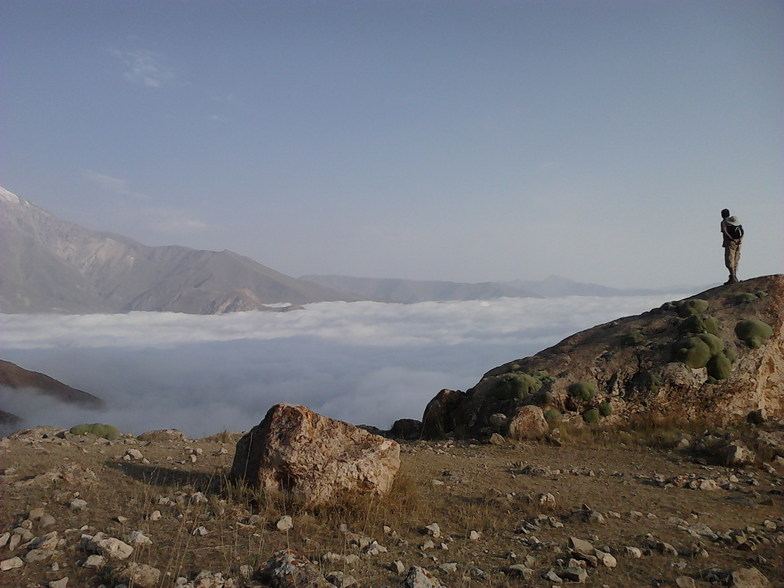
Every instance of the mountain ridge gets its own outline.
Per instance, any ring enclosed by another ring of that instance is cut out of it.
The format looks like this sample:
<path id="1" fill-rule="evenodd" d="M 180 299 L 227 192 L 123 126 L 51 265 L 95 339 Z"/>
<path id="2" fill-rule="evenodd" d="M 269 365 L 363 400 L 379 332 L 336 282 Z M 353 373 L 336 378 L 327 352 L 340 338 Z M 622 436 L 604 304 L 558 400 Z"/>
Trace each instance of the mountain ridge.
<path id="1" fill-rule="evenodd" d="M 351 301 L 352 296 L 291 277 L 234 252 L 199 250 L 176 245 L 148 246 L 127 237 L 91 230 L 63 220 L 5 189 L 0 187 L 0 209 L 2 213 L 0 242 L 3 252 L 3 271 L 0 277 L 0 311 L 8 313 L 50 312 L 80 313 L 146 311 L 165 311 L 198 314 L 220 314 L 225 312 L 255 310 L 281 310 L 266 305 L 287 303 L 293 305 L 325 301 Z"/>

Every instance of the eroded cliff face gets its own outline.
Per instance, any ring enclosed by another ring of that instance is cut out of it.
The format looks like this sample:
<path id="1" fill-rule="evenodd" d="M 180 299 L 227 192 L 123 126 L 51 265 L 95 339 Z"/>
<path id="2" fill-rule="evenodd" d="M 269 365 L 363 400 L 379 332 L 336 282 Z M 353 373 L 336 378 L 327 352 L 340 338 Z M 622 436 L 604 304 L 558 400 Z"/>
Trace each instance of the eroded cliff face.
<path id="1" fill-rule="evenodd" d="M 619 424 L 639 415 L 694 420 L 705 419 L 723 423 L 742 421 L 751 411 L 762 410 L 771 416 L 784 416 L 784 275 L 758 278 L 712 289 L 685 300 L 672 302 L 637 316 L 623 318 L 580 332 L 533 356 L 510 362 L 491 370 L 470 390 L 451 416 L 460 430 L 475 433 L 488 429 L 491 415 L 501 413 L 511 415 L 518 406 L 529 404 L 539 405 L 553 418 Z M 746 324 L 753 337 L 738 325 L 744 321 L 755 321 Z"/>

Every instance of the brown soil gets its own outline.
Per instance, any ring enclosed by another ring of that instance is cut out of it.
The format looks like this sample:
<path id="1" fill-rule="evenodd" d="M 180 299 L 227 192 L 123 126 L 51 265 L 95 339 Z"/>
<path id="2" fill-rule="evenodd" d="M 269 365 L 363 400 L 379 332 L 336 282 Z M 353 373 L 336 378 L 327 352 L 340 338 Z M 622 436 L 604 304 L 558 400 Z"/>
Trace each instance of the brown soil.
<path id="1" fill-rule="evenodd" d="M 172 586 L 180 575 L 192 580 L 202 569 L 221 573 L 243 586 L 260 586 L 256 580 L 241 580 L 240 566 L 261 567 L 278 549 L 292 548 L 317 562 L 327 553 L 361 555 L 357 563 L 320 562 L 323 572 L 338 570 L 352 575 L 362 587 L 398 586 L 405 575 L 389 569 L 394 560 L 427 568 L 447 586 L 551 586 L 540 574 L 552 569 L 557 572 L 569 561 L 568 537 L 582 538 L 617 557 L 617 568 L 588 567 L 588 586 L 673 586 L 678 576 L 690 576 L 699 585 L 709 586 L 710 569 L 719 570 L 713 576 L 752 566 L 761 570 L 774 586 L 784 586 L 784 480 L 781 469 L 757 465 L 739 471 L 698 462 L 692 454 L 638 443 L 578 432 L 558 446 L 546 442 L 491 445 L 451 441 L 403 443 L 401 452 L 402 466 L 391 494 L 379 499 L 349 499 L 334 507 L 303 511 L 280 496 L 260 496 L 225 485 L 224 476 L 230 468 L 238 435 L 225 434 L 201 440 L 143 442 L 130 435 L 110 443 L 91 436 L 77 437 L 50 429 L 37 429 L 0 440 L 3 474 L 0 489 L 0 535 L 21 525 L 33 508 L 41 507 L 56 520 L 45 529 L 35 520 L 30 531 L 36 538 L 55 530 L 64 540 L 52 558 L 0 573 L 0 586 L 42 586 L 68 575 L 70 586 L 113 586 L 112 570 L 126 562 L 111 562 L 100 571 L 80 567 L 89 554 L 80 546 L 80 535 L 101 532 L 126 541 L 132 531 L 140 530 L 152 540 L 152 546 L 137 547 L 129 560 L 151 565 L 163 571 L 161 586 Z M 35 478 L 75 463 L 96 473 L 99 482 Z M 665 482 L 676 475 L 687 481 L 716 480 L 721 488 L 704 491 Z M 510 577 L 505 571 L 515 563 L 524 563 L 537 573 L 530 582 Z M 364 536 L 388 549 L 377 555 L 364 555 L 356 544 Z M 443 534 L 432 548 L 422 548 L 429 538 L 424 527 L 437 522 Z M 26 555 L 29 549 L 20 544 L 13 552 L 0 546 L 0 560 Z M 293 530 L 283 533 L 274 526 L 283 514 L 293 515 Z M 139 449 L 148 463 L 123 460 L 128 449 Z M 695 536 L 701 523 L 721 537 Z M 539 505 L 540 494 L 553 494 L 555 505 Z M 88 503 L 82 511 L 68 505 L 77 496 Z M 638 559 L 627 554 L 626 547 L 638 547 L 644 554 Z M 438 565 L 455 562 L 458 570 L 444 573 Z M 662 553 L 663 543 L 671 544 L 680 554 Z M 540 514 L 546 515 L 541 524 L 524 526 Z M 162 517 L 153 521 L 151 514 L 158 509 Z M 203 526 L 206 536 L 192 533 Z"/>

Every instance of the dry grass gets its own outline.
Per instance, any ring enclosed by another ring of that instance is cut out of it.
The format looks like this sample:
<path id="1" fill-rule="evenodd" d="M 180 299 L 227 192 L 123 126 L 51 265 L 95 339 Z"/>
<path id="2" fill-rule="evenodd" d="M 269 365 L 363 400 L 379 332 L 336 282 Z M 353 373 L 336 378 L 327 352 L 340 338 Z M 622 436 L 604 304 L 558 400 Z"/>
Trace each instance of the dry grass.
<path id="1" fill-rule="evenodd" d="M 383 497 L 347 496 L 329 506 L 302 508 L 286 495 L 229 484 L 225 477 L 234 454 L 228 433 L 197 441 L 140 443 L 128 438 L 109 444 L 88 437 L 9 443 L 4 467 L 17 467 L 17 483 L 65 463 L 80 463 L 97 473 L 100 484 L 74 487 L 65 484 L 20 486 L 3 484 L 0 532 L 15 528 L 31 508 L 42 505 L 57 519 L 56 529 L 68 539 L 56 573 L 49 562 L 27 565 L 18 576 L 0 575 L 1 582 L 11 579 L 20 586 L 42 584 L 69 575 L 69 585 L 92 586 L 111 579 L 111 566 L 99 573 L 79 567 L 87 554 L 78 547 L 79 534 L 101 532 L 124 539 L 137 529 L 152 539 L 153 545 L 136 548 L 131 560 L 158 567 L 164 574 L 161 586 L 170 586 L 179 575 L 191 578 L 205 569 L 239 579 L 241 566 L 259 567 L 278 550 L 292 547 L 319 564 L 324 572 L 338 570 L 354 575 L 363 587 L 396 586 L 402 578 L 388 567 L 394 560 L 435 570 L 447 586 L 519 586 L 503 574 L 504 568 L 531 555 L 538 572 L 555 566 L 565 553 L 566 538 L 574 534 L 622 552 L 625 545 L 641 546 L 646 532 L 681 547 L 694 540 L 666 520 L 671 517 L 702 522 L 722 532 L 784 516 L 779 494 L 770 493 L 781 488 L 781 478 L 755 471 L 761 483 L 753 489 L 756 495 L 740 492 L 705 493 L 681 488 L 665 490 L 646 481 L 655 473 L 665 476 L 680 474 L 717 475 L 722 469 L 706 470 L 685 454 L 665 449 L 684 429 L 662 424 L 615 432 L 586 428 L 562 431 L 563 447 L 540 442 L 494 446 L 457 442 L 403 444 L 401 469 L 390 493 Z M 641 586 L 673 581 L 676 575 L 697 573 L 711 564 L 727 570 L 747 566 L 751 558 L 762 554 L 768 563 L 755 563 L 772 578 L 784 571 L 772 545 L 749 554 L 730 547 L 709 545 L 710 560 L 683 559 L 684 570 L 671 568 L 673 561 L 655 553 L 638 561 L 620 558 L 618 570 L 591 570 L 596 585 Z M 656 514 L 656 519 L 632 520 L 625 515 L 599 526 L 582 520 L 584 504 L 602 513 L 639 511 Z M 563 523 L 563 528 L 544 526 L 533 533 L 544 547 L 531 547 L 518 527 L 541 513 Z M 444 535 L 426 549 L 425 526 L 438 522 Z M 128 462 L 121 458 L 128 447 L 138 447 L 150 463 Z M 559 475 L 522 475 L 525 465 L 561 470 Z M 362 546 L 373 539 L 389 551 L 372 556 L 363 555 Z M 89 506 L 85 511 L 74 511 L 67 506 L 76 490 Z M 294 528 L 283 534 L 274 525 L 283 514 L 293 517 Z M 557 502 L 552 508 L 541 507 L 536 497 L 545 492 L 555 495 Z M 326 553 L 360 557 L 356 563 L 322 560 Z M 455 562 L 458 571 L 447 574 L 438 571 L 439 563 Z M 194 446 L 204 451 L 194 464 L 188 457 Z M 472 530 L 480 534 L 479 540 L 470 539 Z"/>

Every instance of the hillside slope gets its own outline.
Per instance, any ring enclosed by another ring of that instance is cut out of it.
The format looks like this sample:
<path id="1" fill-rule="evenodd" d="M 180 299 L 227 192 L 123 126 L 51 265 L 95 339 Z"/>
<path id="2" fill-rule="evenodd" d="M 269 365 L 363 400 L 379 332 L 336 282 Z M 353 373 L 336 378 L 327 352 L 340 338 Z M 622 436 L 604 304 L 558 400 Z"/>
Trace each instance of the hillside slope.
<path id="1" fill-rule="evenodd" d="M 577 333 L 533 356 L 514 360 L 491 370 L 468 392 L 444 391 L 430 402 L 423 418 L 426 436 L 452 431 L 491 432 L 491 415 L 501 413 L 511 418 L 521 405 L 539 405 L 549 418 L 578 422 L 625 423 L 637 417 L 670 417 L 687 420 L 710 420 L 722 423 L 743 421 L 752 411 L 763 411 L 772 416 L 784 416 L 784 275 L 774 275 L 710 289 L 691 298 L 667 304 L 640 315 L 623 318 Z"/>
<path id="2" fill-rule="evenodd" d="M 14 395 L 26 396 L 32 393 L 38 393 L 67 404 L 75 404 L 97 409 L 103 405 L 102 400 L 91 394 L 71 387 L 51 377 L 41 373 L 27 370 L 11 362 L 0 360 L 0 388 L 11 390 Z M 18 423 L 19 417 L 12 413 L 4 410 L 0 406 L 0 423 Z"/>
<path id="3" fill-rule="evenodd" d="M 92 231 L 61 219 L 0 187 L 0 247 L 3 253 L 0 281 L 0 311 L 10 313 L 50 312 L 91 313 L 95 312 L 162 311 L 209 314 L 248 310 L 270 310 L 269 304 L 291 303 L 295 305 L 321 301 L 349 300 L 353 298 L 329 288 L 292 278 L 231 251 L 220 252 L 197 250 L 179 246 L 149 247 L 126 237 Z"/>

